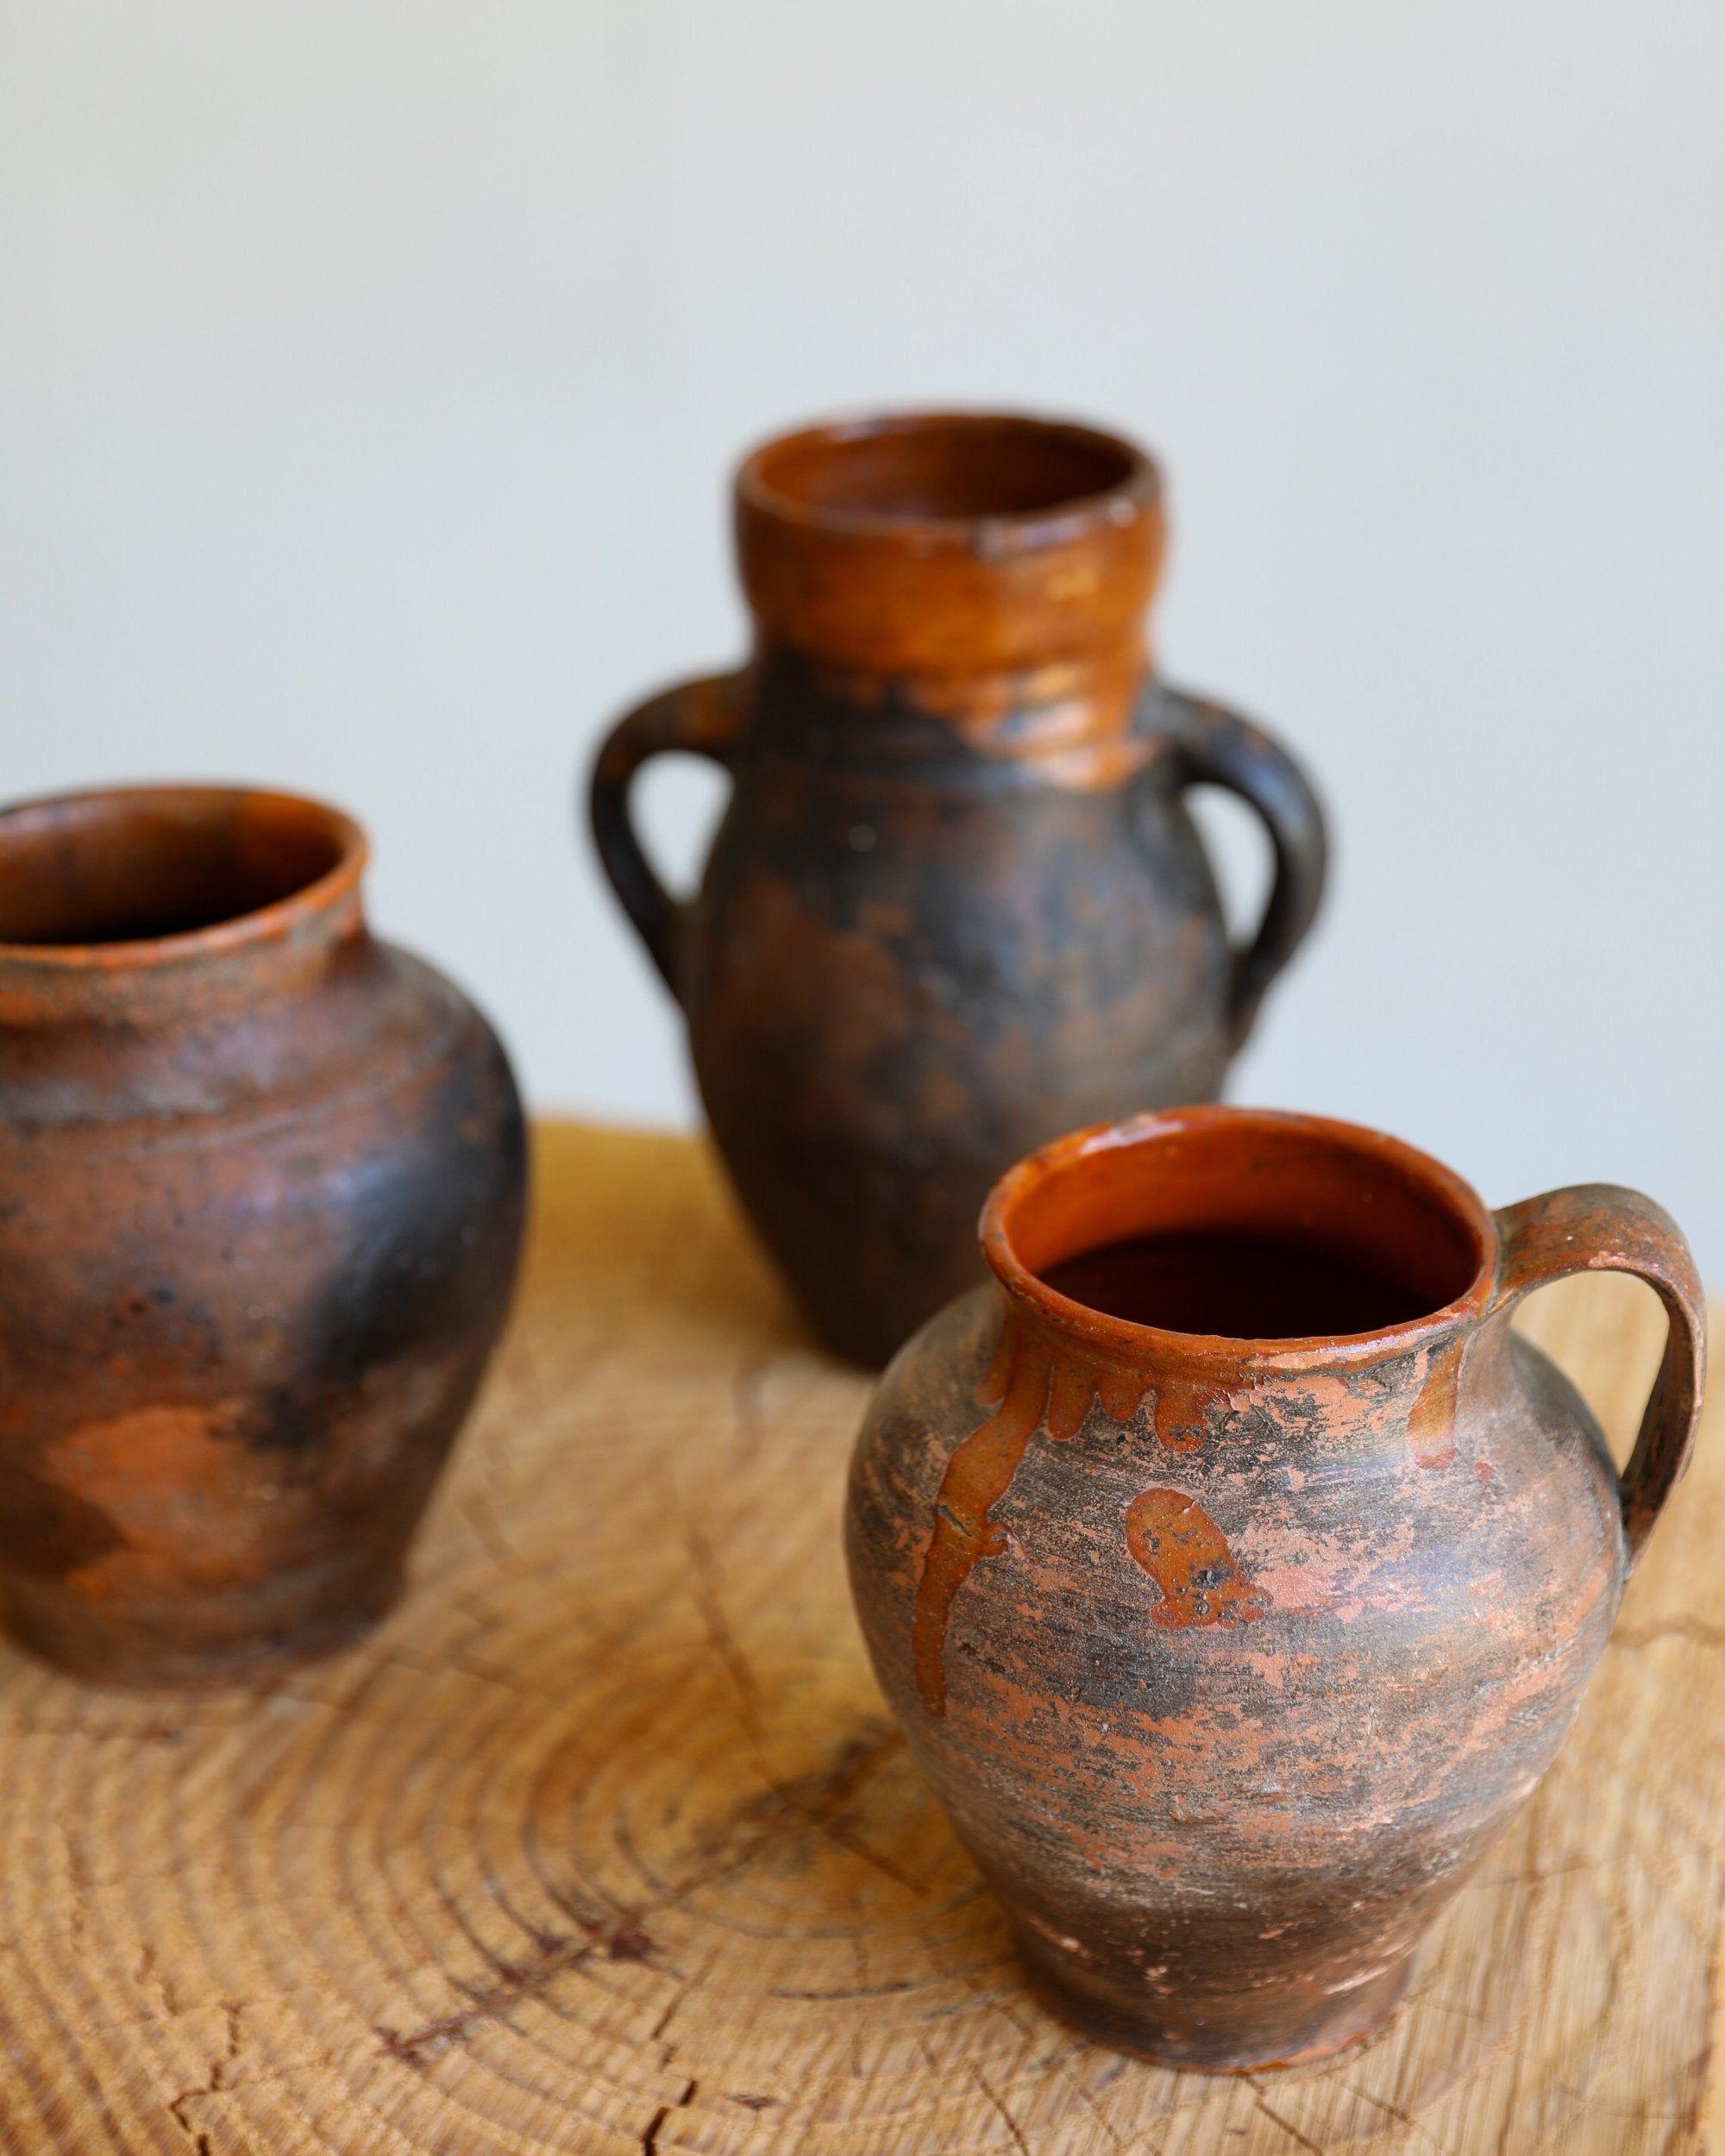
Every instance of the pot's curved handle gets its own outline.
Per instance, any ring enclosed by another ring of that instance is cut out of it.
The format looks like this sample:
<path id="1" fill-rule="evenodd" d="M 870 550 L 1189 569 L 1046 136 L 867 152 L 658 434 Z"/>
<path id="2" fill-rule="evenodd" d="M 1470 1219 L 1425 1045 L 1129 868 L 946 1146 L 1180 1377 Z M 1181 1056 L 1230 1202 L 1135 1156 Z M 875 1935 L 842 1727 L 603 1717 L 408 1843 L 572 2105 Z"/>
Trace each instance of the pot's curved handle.
<path id="1" fill-rule="evenodd" d="M 680 994 L 679 954 L 687 906 L 668 893 L 645 856 L 630 816 L 629 793 L 637 771 L 654 755 L 679 751 L 705 755 L 728 769 L 743 718 L 740 690 L 745 673 L 697 678 L 663 692 L 630 711 L 612 729 L 595 758 L 589 789 L 592 829 L 601 862 L 619 900 L 674 997 Z"/>
<path id="2" fill-rule="evenodd" d="M 1642 1279 L 1658 1293 L 1667 1313 L 1668 1336 L 1662 1363 L 1648 1400 L 1633 1454 L 1619 1481 L 1622 1518 L 1631 1565 L 1637 1560 L 1665 1502 L 1687 1466 L 1701 1410 L 1705 1373 L 1706 1319 L 1704 1295 L 1687 1242 L 1672 1217 L 1653 1200 L 1626 1187 L 1586 1183 L 1555 1190 L 1496 1212 L 1501 1257 L 1493 1313 L 1507 1309 L 1529 1291 L 1571 1275 L 1590 1270 L 1618 1271 Z"/>
<path id="3" fill-rule="evenodd" d="M 1157 693 L 1180 714 L 1172 731 L 1182 784 L 1211 783 L 1240 795 L 1264 821 L 1275 852 L 1275 878 L 1258 931 L 1249 944 L 1233 952 L 1226 1015 L 1230 1050 L 1237 1050 L 1248 1037 L 1264 993 L 1302 941 L 1318 912 L 1325 883 L 1327 843 L 1322 809 L 1305 775 L 1290 756 L 1264 730 L 1220 705 L 1157 683 Z"/>

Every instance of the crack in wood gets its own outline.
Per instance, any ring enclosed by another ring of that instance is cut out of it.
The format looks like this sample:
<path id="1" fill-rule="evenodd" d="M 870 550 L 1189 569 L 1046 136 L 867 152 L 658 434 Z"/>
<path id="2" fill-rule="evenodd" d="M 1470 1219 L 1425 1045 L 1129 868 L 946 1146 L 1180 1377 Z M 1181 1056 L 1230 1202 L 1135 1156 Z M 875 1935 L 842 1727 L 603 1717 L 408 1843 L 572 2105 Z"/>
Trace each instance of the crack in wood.
<path id="1" fill-rule="evenodd" d="M 972 2071 L 974 2080 L 1005 2125 L 1020 2156 L 1033 2156 L 1033 2153 L 1016 2120 L 1001 2097 L 990 2084 L 980 2068 L 973 2067 Z"/>
<path id="2" fill-rule="evenodd" d="M 657 2109 L 641 2138 L 642 2156 L 655 2156 L 658 2147 L 657 2136 L 673 2109 L 687 2107 L 693 2102 L 699 2084 L 692 2078 L 674 2105 L 662 2105 Z"/>
<path id="3" fill-rule="evenodd" d="M 578 1918 L 588 1935 L 580 1939 L 555 1934 L 541 1934 L 534 1956 L 518 1965 L 498 1961 L 499 1980 L 472 1990 L 470 2005 L 405 2034 L 383 2026 L 377 2030 L 382 2053 L 417 2068 L 464 2040 L 481 2024 L 504 2018 L 515 2006 L 542 1993 L 555 1978 L 602 1952 L 609 1960 L 637 1961 L 649 1959 L 655 1946 L 638 1922 L 643 1912 L 624 1910 L 608 1919 L 592 1922 Z"/>
<path id="4" fill-rule="evenodd" d="M 241 2051 L 241 2009 L 237 2004 L 223 2001 L 226 2021 L 226 2047 L 222 2056 L 210 2063 L 204 2082 L 183 2090 L 168 2101 L 166 2108 L 179 2127 L 191 2142 L 197 2156 L 210 2156 L 210 2138 L 187 2116 L 185 2107 L 199 2097 L 216 2094 L 229 2085 L 228 2072 Z"/>
<path id="5" fill-rule="evenodd" d="M 1327 2156 L 1323 2145 L 1312 2140 L 1290 2121 L 1284 2117 L 1270 2104 L 1257 2080 L 1248 2075 L 1246 2081 L 1257 2109 L 1310 2156 Z"/>
<path id="6" fill-rule="evenodd" d="M 1335 2084 L 1357 2101 L 1363 2102 L 1390 2116 L 1442 2156 L 1461 2156 L 1461 2152 L 1452 2150 L 1433 2134 L 1411 2113 L 1389 2099 L 1375 2095 L 1339 2075 L 1334 2076 Z"/>
<path id="7" fill-rule="evenodd" d="M 499 1963 L 499 1981 L 474 1990 L 469 2005 L 405 2034 L 383 2025 L 375 2030 L 382 2053 L 418 2070 L 486 2023 L 505 2019 L 518 2003 L 540 1995 L 554 1980 L 602 1951 L 612 1960 L 649 1960 L 657 1948 L 644 1927 L 646 1920 L 678 1906 L 702 1887 L 739 1869 L 785 1834 L 806 1823 L 823 1828 L 904 1740 L 895 1727 L 872 1727 L 845 1741 L 830 1766 L 770 1789 L 736 1809 L 727 1831 L 703 1853 L 706 1860 L 663 1893 L 635 1908 L 619 1910 L 603 1919 L 575 1918 L 586 1936 L 541 1934 L 533 1956 L 520 1964 Z"/>

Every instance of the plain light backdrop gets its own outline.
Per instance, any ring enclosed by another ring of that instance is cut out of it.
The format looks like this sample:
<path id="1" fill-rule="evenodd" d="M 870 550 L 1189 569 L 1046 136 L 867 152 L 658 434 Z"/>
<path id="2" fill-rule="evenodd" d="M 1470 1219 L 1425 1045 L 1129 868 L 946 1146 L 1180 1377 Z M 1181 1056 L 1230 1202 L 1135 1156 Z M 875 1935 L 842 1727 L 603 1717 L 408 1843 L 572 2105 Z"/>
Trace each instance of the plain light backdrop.
<path id="1" fill-rule="evenodd" d="M 1714 0 L 0 0 L 0 791 L 11 797 L 117 778 L 232 775 L 315 792 L 352 807 L 373 833 L 373 918 L 463 980 L 499 1021 L 534 1101 L 640 1123 L 693 1120 L 677 1020 L 601 883 L 572 804 L 599 730 L 647 687 L 742 653 L 724 489 L 734 455 L 765 431 L 840 407 L 924 401 L 1022 405 L 1122 426 L 1158 451 L 1170 481 L 1176 545 L 1157 628 L 1165 671 L 1266 718 L 1320 779 L 1338 842 L 1330 907 L 1236 1073 L 1233 1097 L 1322 1109 L 1390 1128 L 1447 1158 L 1497 1204 L 1564 1180 L 1618 1178 L 1665 1200 L 1725 1284 L 1720 818 L 1725 761 L 1725 13 Z M 668 775 L 648 801 L 667 859 L 688 868 L 715 804 L 711 785 Z M 1212 815 L 1239 909 L 1263 869 L 1242 817 Z"/>

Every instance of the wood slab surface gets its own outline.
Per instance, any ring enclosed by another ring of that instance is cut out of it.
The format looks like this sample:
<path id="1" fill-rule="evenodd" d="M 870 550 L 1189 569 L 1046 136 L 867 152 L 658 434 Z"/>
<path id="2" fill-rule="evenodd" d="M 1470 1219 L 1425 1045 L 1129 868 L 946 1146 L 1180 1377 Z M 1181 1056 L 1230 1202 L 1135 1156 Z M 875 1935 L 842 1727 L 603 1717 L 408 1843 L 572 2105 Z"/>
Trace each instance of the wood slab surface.
<path id="1" fill-rule="evenodd" d="M 1577 1727 L 1554 1771 L 1432 1937 L 1408 2003 L 1374 2040 L 1312 2070 L 1220 2080 L 1163 2071 L 1084 2044 L 1036 2005 L 1019 1980 L 1003 1921 L 921 1785 L 869 1677 L 849 1607 L 837 1530 L 845 1467 L 869 1382 L 812 1349 L 740 1227 L 706 1150 L 695 1142 L 542 1124 L 531 1252 L 510 1336 L 419 1543 L 409 1594 L 370 1644 L 258 1695 L 125 1697 L 78 1688 L 0 1648 L 0 2147 L 9 2152 L 281 2152 L 883 2156 L 1000 2150 L 1012 2156 L 1585 2152 L 1610 2156 L 1703 2149 L 1725 2064 L 1720 1958 L 1725 1861 L 1725 1442 L 1717 1416 L 1634 1585 Z M 1653 1297 L 1634 1283 L 1596 1279 L 1547 1292 L 1527 1322 L 1582 1385 L 1620 1446 L 1633 1429 L 1663 1334 Z"/>

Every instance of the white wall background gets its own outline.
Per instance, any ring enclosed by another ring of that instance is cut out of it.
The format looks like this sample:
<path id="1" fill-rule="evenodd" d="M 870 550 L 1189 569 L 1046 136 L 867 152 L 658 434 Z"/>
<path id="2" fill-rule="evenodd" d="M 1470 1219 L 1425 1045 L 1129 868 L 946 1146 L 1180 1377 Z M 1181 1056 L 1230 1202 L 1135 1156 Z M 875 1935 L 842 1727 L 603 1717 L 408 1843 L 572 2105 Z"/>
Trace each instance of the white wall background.
<path id="1" fill-rule="evenodd" d="M 1235 1096 L 1331 1110 L 1394 1129 L 1448 1157 L 1496 1202 L 1580 1176 L 1637 1181 L 1676 1209 L 1725 1283 L 1721 814 L 1725 766 L 1725 12 L 1712 0 L 873 0 L 868 8 L 749 0 L 0 0 L 0 790 L 12 796 L 121 776 L 242 775 L 321 793 L 354 807 L 375 836 L 374 915 L 471 985 L 501 1022 L 536 1100 L 654 1122 L 693 1116 L 675 1021 L 573 829 L 574 782 L 607 714 L 650 684 L 741 651 L 722 486 L 737 448 L 782 423 L 859 402 L 996 399 L 1117 423 L 1158 448 L 1171 476 L 1176 548 L 1159 626 L 1166 669 L 1266 716 L 1321 777 L 1339 841 L 1330 912 L 1238 1075 Z M 656 787 L 654 820 L 686 859 L 712 797 L 689 782 Z M 1224 833 L 1243 893 L 1258 863 L 1232 824 Z"/>

